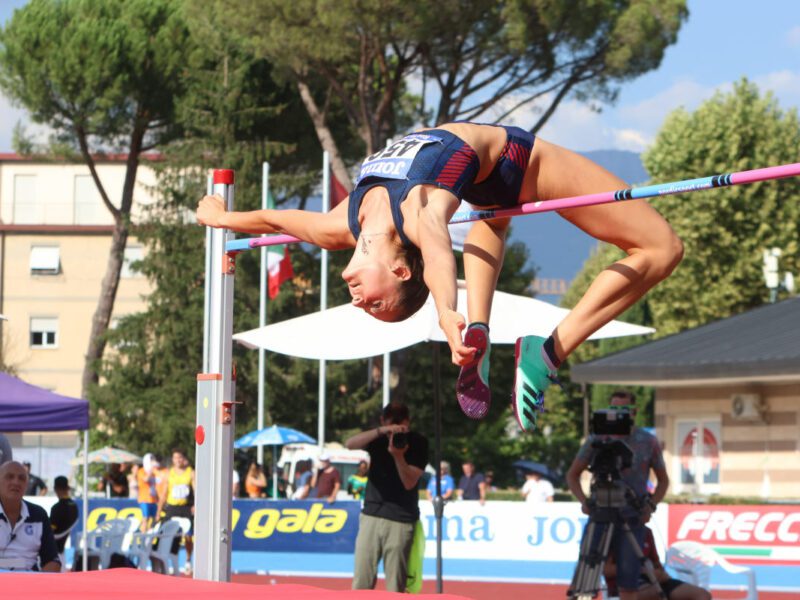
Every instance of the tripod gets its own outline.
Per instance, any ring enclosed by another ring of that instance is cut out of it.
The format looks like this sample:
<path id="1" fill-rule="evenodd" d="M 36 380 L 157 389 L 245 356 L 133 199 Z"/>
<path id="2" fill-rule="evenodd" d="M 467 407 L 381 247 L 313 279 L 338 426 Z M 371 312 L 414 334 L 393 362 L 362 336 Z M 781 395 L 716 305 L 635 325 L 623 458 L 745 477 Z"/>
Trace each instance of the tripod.
<path id="1" fill-rule="evenodd" d="M 591 500 L 592 510 L 581 543 L 579 558 L 567 595 L 569 599 L 588 600 L 596 596 L 600 589 L 599 582 L 603 568 L 606 563 L 615 532 L 619 526 L 625 542 L 632 548 L 649 581 L 660 589 L 651 565 L 646 559 L 627 521 L 621 514 L 620 509 L 629 505 L 627 496 L 629 492 L 620 481 L 604 482 L 593 490 Z M 666 600 L 666 596 L 661 591 L 660 596 Z"/>

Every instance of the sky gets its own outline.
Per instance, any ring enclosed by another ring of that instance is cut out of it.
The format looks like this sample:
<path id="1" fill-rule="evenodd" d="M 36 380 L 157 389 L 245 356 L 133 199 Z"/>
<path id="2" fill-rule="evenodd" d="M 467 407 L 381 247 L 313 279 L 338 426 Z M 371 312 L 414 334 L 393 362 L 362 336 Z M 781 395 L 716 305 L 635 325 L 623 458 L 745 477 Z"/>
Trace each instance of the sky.
<path id="1" fill-rule="evenodd" d="M 623 85 L 616 103 L 597 112 L 576 101 L 564 101 L 540 133 L 541 137 L 577 151 L 614 149 L 641 152 L 651 144 L 666 116 L 679 107 L 692 110 L 719 90 L 729 90 L 733 83 L 744 77 L 756 83 L 763 92 L 770 90 L 784 109 L 800 107 L 800 0 L 688 0 L 689 17 L 680 29 L 676 43 L 668 47 L 660 67 Z M 567 238 L 564 222 L 552 215 L 526 217 L 537 221 L 524 227 L 526 242 L 542 277 L 571 279 L 579 269 L 593 245 L 592 239 Z M 0 94 L 0 152 L 10 151 L 13 128 L 17 121 L 26 122 L 26 113 Z M 0 0 L 0 23 L 6 23 L 15 8 L 25 4 L 27 0 Z M 513 114 L 506 122 L 529 127 L 536 121 L 527 107 Z M 558 247 L 558 240 L 565 240 L 566 247 Z"/>

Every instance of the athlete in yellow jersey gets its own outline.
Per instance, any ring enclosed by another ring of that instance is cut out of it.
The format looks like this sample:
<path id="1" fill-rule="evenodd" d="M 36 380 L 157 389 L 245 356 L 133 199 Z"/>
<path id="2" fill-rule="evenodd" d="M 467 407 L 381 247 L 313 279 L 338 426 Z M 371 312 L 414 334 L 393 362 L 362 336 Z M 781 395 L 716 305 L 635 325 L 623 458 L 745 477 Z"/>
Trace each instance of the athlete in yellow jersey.
<path id="1" fill-rule="evenodd" d="M 187 558 L 183 571 L 188 575 L 192 574 L 191 561 L 193 546 L 193 527 L 194 505 L 195 473 L 189 462 L 185 452 L 180 449 L 174 449 L 172 455 L 173 466 L 169 469 L 166 479 L 166 485 L 159 494 L 159 514 L 162 519 L 168 519 L 175 517 L 188 519 L 190 527 L 184 536 Z"/>

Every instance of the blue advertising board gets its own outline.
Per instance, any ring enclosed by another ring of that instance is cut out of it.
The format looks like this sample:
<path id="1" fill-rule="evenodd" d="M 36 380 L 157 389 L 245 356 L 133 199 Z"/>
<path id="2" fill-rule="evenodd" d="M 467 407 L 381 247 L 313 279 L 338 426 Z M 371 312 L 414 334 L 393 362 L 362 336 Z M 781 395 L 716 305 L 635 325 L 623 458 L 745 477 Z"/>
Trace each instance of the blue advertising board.
<path id="1" fill-rule="evenodd" d="M 279 501 L 236 499 L 233 504 L 233 550 L 267 552 L 315 552 L 351 554 L 354 550 L 361 504 L 355 501 L 340 501 L 332 504 L 322 501 L 309 500 L 295 501 L 277 500 Z M 132 499 L 89 499 L 89 532 L 102 522 L 110 519 L 135 517 L 141 519 L 141 511 L 138 504 Z M 82 528 L 82 514 L 73 532 L 73 546 L 77 542 Z"/>

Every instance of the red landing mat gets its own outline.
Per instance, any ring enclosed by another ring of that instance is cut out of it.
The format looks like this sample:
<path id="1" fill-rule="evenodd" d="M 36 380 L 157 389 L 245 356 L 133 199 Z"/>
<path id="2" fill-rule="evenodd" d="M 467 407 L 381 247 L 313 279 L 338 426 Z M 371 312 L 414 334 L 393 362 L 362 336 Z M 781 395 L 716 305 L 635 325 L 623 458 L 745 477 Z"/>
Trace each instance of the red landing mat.
<path id="1" fill-rule="evenodd" d="M 160 575 L 133 569 L 112 569 L 82 573 L 0 573 L 0 596 L 4 599 L 36 600 L 40 599 L 69 600 L 154 600 L 159 599 L 214 600 L 221 599 L 250 600 L 349 600 L 359 599 L 380 600 L 392 600 L 400 598 L 398 594 L 382 591 L 369 591 L 331 590 L 296 584 L 284 584 L 267 586 L 238 583 L 225 583 L 198 581 L 189 578 Z M 412 596 L 422 600 L 465 600 L 463 596 L 431 594 Z"/>

